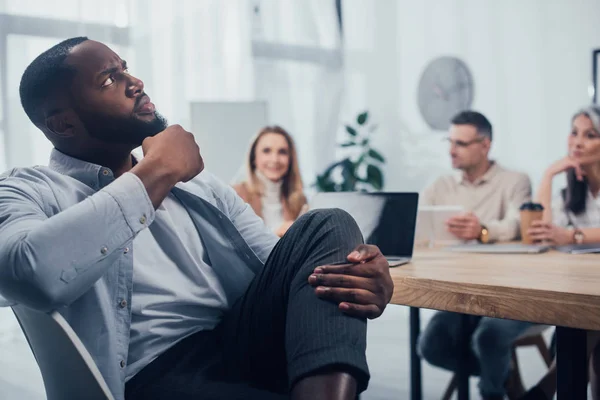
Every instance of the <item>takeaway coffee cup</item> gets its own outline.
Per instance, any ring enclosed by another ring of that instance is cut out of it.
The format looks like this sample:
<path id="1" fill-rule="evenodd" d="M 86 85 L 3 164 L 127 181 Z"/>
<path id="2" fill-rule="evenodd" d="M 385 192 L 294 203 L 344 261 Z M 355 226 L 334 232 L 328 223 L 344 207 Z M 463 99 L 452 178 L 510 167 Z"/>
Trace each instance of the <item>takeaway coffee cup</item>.
<path id="1" fill-rule="evenodd" d="M 520 220 L 521 234 L 522 242 L 526 244 L 532 244 L 533 242 L 531 238 L 528 233 L 528 230 L 531 225 L 533 221 L 540 220 L 542 219 L 544 207 L 538 203 L 528 202 L 523 204 L 520 208 Z"/>

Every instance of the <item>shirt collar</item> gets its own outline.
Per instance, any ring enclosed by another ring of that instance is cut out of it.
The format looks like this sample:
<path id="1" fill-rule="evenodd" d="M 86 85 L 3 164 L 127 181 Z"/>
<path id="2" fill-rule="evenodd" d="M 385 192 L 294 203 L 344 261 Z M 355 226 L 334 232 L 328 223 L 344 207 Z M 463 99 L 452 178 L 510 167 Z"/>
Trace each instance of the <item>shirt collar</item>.
<path id="1" fill-rule="evenodd" d="M 489 168 L 484 175 L 477 179 L 472 183 L 467 180 L 462 172 L 456 172 L 455 178 L 459 184 L 469 184 L 475 186 L 488 182 L 493 179 L 496 174 L 500 171 L 500 168 L 495 161 L 491 160 Z"/>
<path id="2" fill-rule="evenodd" d="M 99 190 L 106 186 L 114 180 L 114 174 L 110 169 L 96 164 L 91 163 L 69 156 L 54 148 L 50 154 L 49 168 L 61 174 L 69 176 L 81 182 L 95 190 Z"/>

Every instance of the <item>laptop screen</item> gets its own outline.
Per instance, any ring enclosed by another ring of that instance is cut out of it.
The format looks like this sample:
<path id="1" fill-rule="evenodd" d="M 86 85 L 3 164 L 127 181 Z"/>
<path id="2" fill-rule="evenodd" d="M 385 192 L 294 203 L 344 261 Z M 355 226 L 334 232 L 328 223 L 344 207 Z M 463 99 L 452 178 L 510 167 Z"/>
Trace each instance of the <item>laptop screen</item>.
<path id="1" fill-rule="evenodd" d="M 351 192 L 325 192 L 316 194 L 310 201 L 311 209 L 326 208 L 339 208 L 349 213 L 356 221 L 362 233 L 366 243 L 378 246 L 385 257 L 411 257 L 413 252 L 418 200 L 418 193 L 393 193 L 379 192 L 373 193 Z"/>

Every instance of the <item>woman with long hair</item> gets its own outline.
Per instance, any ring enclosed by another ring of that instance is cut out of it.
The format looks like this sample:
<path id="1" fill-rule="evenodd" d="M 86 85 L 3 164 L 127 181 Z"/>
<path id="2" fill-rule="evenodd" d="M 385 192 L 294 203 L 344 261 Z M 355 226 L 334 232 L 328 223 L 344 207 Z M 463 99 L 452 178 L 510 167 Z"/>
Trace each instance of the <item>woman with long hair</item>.
<path id="1" fill-rule="evenodd" d="M 247 175 L 246 180 L 234 186 L 238 195 L 250 205 L 258 216 L 262 217 L 266 225 L 272 229 L 278 236 L 282 236 L 296 219 L 307 209 L 306 197 L 303 192 L 303 185 L 299 170 L 297 153 L 294 142 L 289 133 L 279 126 L 266 126 L 261 129 L 251 143 L 246 163 Z"/>
<path id="2" fill-rule="evenodd" d="M 591 106 L 578 111 L 571 120 L 571 130 L 568 137 L 568 155 L 552 164 L 545 172 L 539 188 L 537 199 L 544 207 L 543 221 L 535 221 L 530 231 L 532 237 L 535 241 L 558 245 L 590 243 L 600 243 L 600 200 L 599 196 L 600 188 L 600 107 Z M 565 172 L 567 176 L 567 187 L 562 190 L 559 195 L 552 199 L 552 185 L 553 177 Z"/>
<path id="3" fill-rule="evenodd" d="M 600 243 L 600 107 L 590 106 L 577 112 L 571 119 L 571 128 L 568 139 L 568 155 L 552 164 L 546 171 L 540 185 L 537 201 L 545 207 L 542 221 L 535 221 L 529 231 L 534 241 L 556 245 Z M 589 331 L 587 339 L 588 357 L 590 361 L 589 375 L 594 399 L 600 399 L 600 348 L 599 344 L 600 332 Z M 539 382 L 523 396 L 521 400 L 538 400 L 552 399 L 556 390 L 556 362 L 554 361 L 546 375 Z M 563 173 L 567 174 L 567 187 L 561 190 L 558 196 L 552 199 L 552 182 L 554 177 Z"/>

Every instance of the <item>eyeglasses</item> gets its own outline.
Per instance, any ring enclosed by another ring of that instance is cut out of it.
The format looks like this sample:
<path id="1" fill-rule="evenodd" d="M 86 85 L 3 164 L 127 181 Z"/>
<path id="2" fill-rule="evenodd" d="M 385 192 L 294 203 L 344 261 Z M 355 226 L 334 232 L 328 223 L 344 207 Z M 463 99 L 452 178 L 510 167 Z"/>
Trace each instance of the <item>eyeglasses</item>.
<path id="1" fill-rule="evenodd" d="M 450 146 L 454 146 L 462 148 L 466 148 L 475 143 L 476 143 L 480 142 L 484 140 L 484 137 L 480 136 L 476 138 L 469 141 L 455 140 L 452 139 L 448 137 L 443 139 L 448 142 L 449 142 Z"/>

